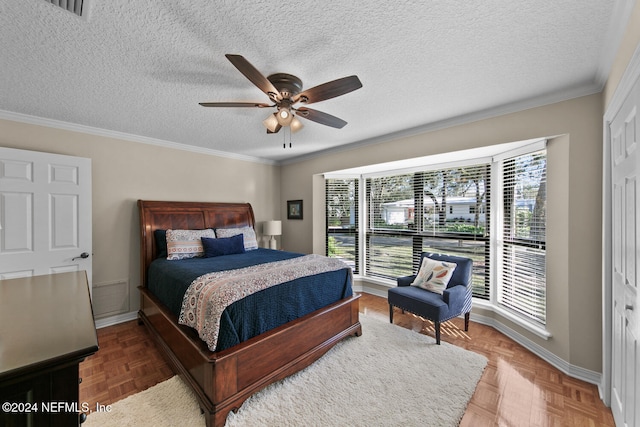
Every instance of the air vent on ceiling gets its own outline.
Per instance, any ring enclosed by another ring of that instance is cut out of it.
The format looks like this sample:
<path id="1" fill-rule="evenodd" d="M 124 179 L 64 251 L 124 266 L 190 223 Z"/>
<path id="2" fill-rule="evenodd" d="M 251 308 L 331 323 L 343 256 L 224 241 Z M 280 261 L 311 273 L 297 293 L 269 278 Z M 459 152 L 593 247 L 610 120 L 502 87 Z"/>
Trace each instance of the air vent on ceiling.
<path id="1" fill-rule="evenodd" d="M 83 4 L 86 0 L 45 0 L 70 12 L 74 13 L 79 16 L 84 16 L 82 15 L 83 9 Z"/>

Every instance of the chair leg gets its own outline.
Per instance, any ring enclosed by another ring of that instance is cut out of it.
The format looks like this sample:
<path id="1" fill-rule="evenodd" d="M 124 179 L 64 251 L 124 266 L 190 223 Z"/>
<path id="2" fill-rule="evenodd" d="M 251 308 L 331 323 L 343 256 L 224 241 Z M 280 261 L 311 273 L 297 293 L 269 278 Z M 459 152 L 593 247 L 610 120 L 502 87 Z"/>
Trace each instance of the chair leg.
<path id="1" fill-rule="evenodd" d="M 393 307 L 394 309 L 393 305 L 389 304 L 389 313 L 390 323 L 393 323 Z"/>
<path id="2" fill-rule="evenodd" d="M 441 332 L 440 327 L 440 323 L 441 322 L 438 321 L 434 322 L 436 337 L 436 344 L 439 345 L 440 345 Z"/>
<path id="3" fill-rule="evenodd" d="M 466 312 L 468 313 L 465 313 L 464 330 L 467 331 L 468 331 L 469 325 L 470 316 L 470 312 Z"/>

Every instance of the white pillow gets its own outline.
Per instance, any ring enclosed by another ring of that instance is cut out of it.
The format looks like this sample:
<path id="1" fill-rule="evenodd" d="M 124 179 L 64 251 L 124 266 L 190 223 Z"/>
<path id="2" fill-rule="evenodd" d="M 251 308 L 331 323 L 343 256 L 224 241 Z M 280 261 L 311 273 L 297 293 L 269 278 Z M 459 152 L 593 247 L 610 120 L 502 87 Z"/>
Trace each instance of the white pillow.
<path id="1" fill-rule="evenodd" d="M 168 260 L 178 260 L 203 256 L 204 251 L 201 239 L 203 237 L 215 238 L 216 236 L 213 229 L 193 230 L 179 230 L 167 229 L 166 234 Z"/>
<path id="2" fill-rule="evenodd" d="M 258 244 L 256 235 L 253 227 L 247 226 L 246 227 L 232 228 L 228 228 L 216 229 L 216 233 L 217 237 L 221 238 L 225 238 L 232 237 L 239 234 L 243 234 L 244 243 L 245 251 L 251 250 L 258 249 Z"/>
<path id="3" fill-rule="evenodd" d="M 457 265 L 455 263 L 439 261 L 426 257 L 423 260 L 418 273 L 411 286 L 416 286 L 435 293 L 442 294 L 446 288 Z"/>

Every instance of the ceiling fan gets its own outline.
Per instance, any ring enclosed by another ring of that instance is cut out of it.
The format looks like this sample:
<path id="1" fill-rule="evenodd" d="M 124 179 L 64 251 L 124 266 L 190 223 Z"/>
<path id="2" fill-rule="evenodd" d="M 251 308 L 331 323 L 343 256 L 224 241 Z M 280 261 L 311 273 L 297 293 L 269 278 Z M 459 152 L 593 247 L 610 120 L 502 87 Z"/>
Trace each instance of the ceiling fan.
<path id="1" fill-rule="evenodd" d="M 296 117 L 304 118 L 330 127 L 341 128 L 345 126 L 347 122 L 339 118 L 317 110 L 304 107 L 294 107 L 298 103 L 311 104 L 346 94 L 362 87 L 360 80 L 354 75 L 327 82 L 309 89 L 302 91 L 302 81 L 294 75 L 283 73 L 276 73 L 265 77 L 250 63 L 242 55 L 226 54 L 227 59 L 246 77 L 256 86 L 268 96 L 271 103 L 251 102 L 204 102 L 199 104 L 205 107 L 276 107 L 277 111 L 263 121 L 268 133 L 277 133 L 283 126 L 290 126 L 292 133 L 302 128 L 302 124 Z"/>

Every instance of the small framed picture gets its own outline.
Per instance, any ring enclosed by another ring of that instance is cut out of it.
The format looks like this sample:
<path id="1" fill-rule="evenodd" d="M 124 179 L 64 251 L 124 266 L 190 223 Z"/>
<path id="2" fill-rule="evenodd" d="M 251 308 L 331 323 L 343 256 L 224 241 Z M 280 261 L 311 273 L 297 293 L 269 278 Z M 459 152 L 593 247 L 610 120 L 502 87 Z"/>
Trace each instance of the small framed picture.
<path id="1" fill-rule="evenodd" d="M 303 200 L 291 200 L 287 202 L 287 219 L 303 219 Z"/>

